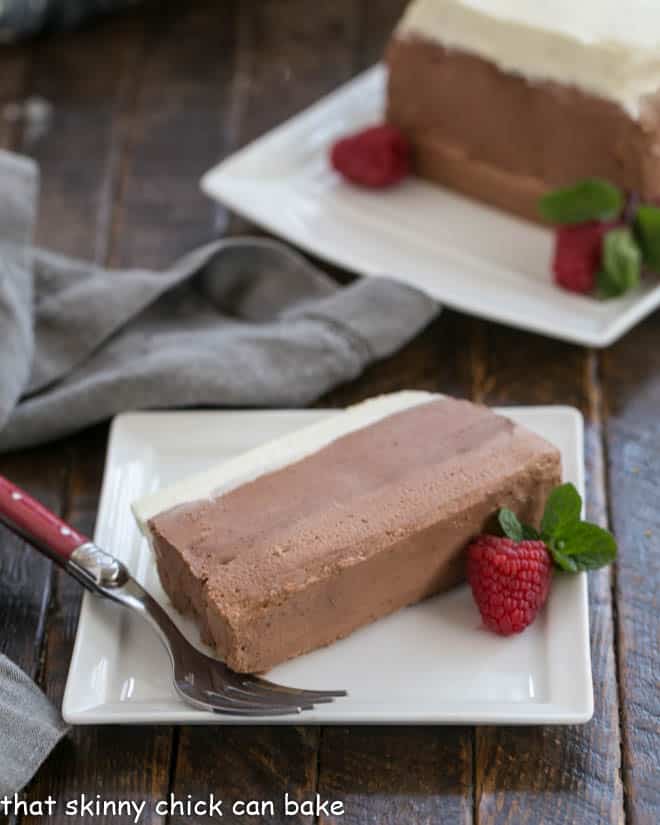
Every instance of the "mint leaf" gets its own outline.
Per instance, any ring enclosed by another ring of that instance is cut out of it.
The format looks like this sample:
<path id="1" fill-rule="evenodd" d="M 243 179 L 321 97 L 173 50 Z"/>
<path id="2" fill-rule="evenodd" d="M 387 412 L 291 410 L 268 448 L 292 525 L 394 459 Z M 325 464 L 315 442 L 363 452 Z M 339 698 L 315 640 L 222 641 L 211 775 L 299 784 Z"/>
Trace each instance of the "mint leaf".
<path id="1" fill-rule="evenodd" d="M 593 220 L 609 220 L 618 216 L 623 208 L 624 204 L 624 195 L 617 187 L 602 179 L 593 178 L 584 180 L 571 187 L 561 188 L 547 194 L 540 199 L 538 205 L 539 212 L 544 219 L 551 222 L 561 224 L 573 224 Z"/>
<path id="2" fill-rule="evenodd" d="M 617 227 L 607 232 L 604 237 L 603 242 L 602 269 L 598 276 L 598 287 L 602 296 L 606 298 L 617 297 L 639 284 L 641 275 L 642 253 L 629 227 Z"/>
<path id="3" fill-rule="evenodd" d="M 501 508 L 498 514 L 498 520 L 504 535 L 516 542 L 527 540 L 539 540 L 540 538 L 538 531 L 530 525 L 521 523 L 515 514 L 509 508 Z"/>
<path id="4" fill-rule="evenodd" d="M 553 547 L 548 547 L 549 550 L 555 564 L 564 571 L 570 573 L 578 573 L 578 568 L 576 563 L 573 558 L 564 554 Z"/>
<path id="5" fill-rule="evenodd" d="M 509 509 L 503 508 L 499 510 L 498 519 L 500 525 L 505 535 L 516 542 L 522 541 L 524 536 L 524 531 L 523 527 L 514 513 Z"/>
<path id="6" fill-rule="evenodd" d="M 580 519 L 582 503 L 579 493 L 572 484 L 566 483 L 555 488 L 549 495 L 541 525 L 541 535 L 556 565 L 564 571 L 574 573 L 579 571 L 599 568 L 612 562 L 616 556 L 617 548 L 615 539 L 607 530 Z"/>
<path id="7" fill-rule="evenodd" d="M 600 270 L 597 275 L 596 279 L 597 293 L 599 298 L 606 300 L 618 297 L 620 297 L 621 293 L 615 283 L 612 283 L 604 270 Z"/>
<path id="8" fill-rule="evenodd" d="M 566 483 L 553 489 L 548 498 L 541 524 L 541 534 L 544 541 L 549 544 L 553 538 L 564 532 L 569 527 L 578 523 L 580 519 L 582 504 L 581 497 L 572 483 Z"/>
<path id="9" fill-rule="evenodd" d="M 596 525 L 585 522 L 580 522 L 566 528 L 562 533 L 550 542 L 549 548 L 555 562 L 564 570 L 576 571 L 596 569 L 608 565 L 615 559 L 617 552 L 616 541 L 610 532 Z"/>
<path id="10" fill-rule="evenodd" d="M 635 222 L 635 227 L 640 242 L 644 263 L 652 270 L 660 273 L 660 208 L 652 205 L 640 205 L 637 211 Z"/>
<path id="11" fill-rule="evenodd" d="M 536 529 L 529 525 L 524 524 L 522 525 L 523 533 L 523 540 L 540 540 L 540 535 Z"/>

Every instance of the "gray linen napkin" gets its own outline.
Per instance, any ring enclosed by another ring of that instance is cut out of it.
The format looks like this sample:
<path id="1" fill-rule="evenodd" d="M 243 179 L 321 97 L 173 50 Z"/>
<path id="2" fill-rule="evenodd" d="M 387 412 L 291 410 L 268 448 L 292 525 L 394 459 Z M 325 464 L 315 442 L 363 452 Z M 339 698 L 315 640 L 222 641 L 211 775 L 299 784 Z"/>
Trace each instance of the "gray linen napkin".
<path id="1" fill-rule="evenodd" d="M 195 250 L 161 273 L 140 269 L 109 271 L 29 246 L 37 195 L 37 169 L 29 160 L 0 152 L 0 451 L 39 444 L 129 409 L 150 407 L 227 406 L 297 406 L 309 403 L 334 386 L 359 375 L 368 364 L 397 350 L 431 320 L 439 308 L 429 297 L 386 278 L 363 279 L 343 289 L 298 254 L 274 241 L 252 238 L 221 240 Z"/>
<path id="2" fill-rule="evenodd" d="M 5 657 L 0 654 L 0 798 L 15 794 L 28 783 L 38 768 L 66 732 L 66 727 L 55 709 L 27 675 Z"/>
<path id="3" fill-rule="evenodd" d="M 128 409 L 206 405 L 239 406 L 298 406 L 308 403 L 336 385 L 358 375 L 370 362 L 396 351 L 436 315 L 439 306 L 422 294 L 386 278 L 363 279 L 343 289 L 287 246 L 268 240 L 244 238 L 217 241 L 194 251 L 163 272 L 135 269 L 112 272 L 34 248 L 31 241 L 38 191 L 38 172 L 32 161 L 0 151 L 0 451 L 42 443 Z M 13 792 L 33 773 L 63 730 L 56 715 L 29 680 L 5 661 L 0 661 L 0 791 Z"/>

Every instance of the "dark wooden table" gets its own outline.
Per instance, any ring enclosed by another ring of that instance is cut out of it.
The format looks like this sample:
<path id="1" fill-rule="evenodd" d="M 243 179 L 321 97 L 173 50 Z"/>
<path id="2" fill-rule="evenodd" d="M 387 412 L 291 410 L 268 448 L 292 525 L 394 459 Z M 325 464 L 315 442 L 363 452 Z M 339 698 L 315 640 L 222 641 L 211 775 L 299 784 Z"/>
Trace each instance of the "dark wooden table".
<path id="1" fill-rule="evenodd" d="M 56 751 L 29 790 L 29 798 L 73 799 L 84 793 L 112 798 L 159 799 L 174 791 L 178 796 L 277 799 L 284 790 L 302 797 L 318 793 L 347 802 L 344 818 L 318 817 L 318 823 L 405 825 L 409 823 L 605 824 L 654 825 L 660 821 L 657 587 L 660 575 L 660 318 L 652 316 L 607 351 L 591 351 L 447 311 L 403 351 L 320 401 L 324 405 L 346 405 L 376 393 L 408 387 L 440 390 L 492 404 L 564 403 L 580 407 L 587 421 L 588 506 L 591 518 L 613 527 L 620 543 L 617 568 L 590 576 L 591 636 L 596 704 L 594 720 L 576 727 L 276 728 L 78 728 Z M 309 104 L 376 61 L 405 0 L 340 0 L 312 3 L 301 0 L 209 0 L 205 2 L 157 2 L 84 31 L 0 51 L 0 143 L 37 158 L 44 178 L 38 242 L 64 252 L 112 264 L 163 265 L 184 251 L 219 234 L 246 230 L 248 226 L 201 196 L 196 183 L 202 172 L 235 149 Z M 0 535 L 0 648 L 34 676 L 56 703 L 61 699 L 75 633 L 81 595 L 78 586 L 4 531 Z M 108 429 L 104 425 L 47 447 L 0 457 L 1 470 L 86 531 L 94 527 Z M 4 103 L 39 96 L 54 106 L 49 128 L 8 118 Z M 24 821 L 72 822 L 60 813 L 50 820 L 24 816 Z M 151 808 L 144 822 L 162 821 Z M 86 822 L 128 822 L 107 817 Z M 314 816 L 285 820 L 313 822 Z"/>

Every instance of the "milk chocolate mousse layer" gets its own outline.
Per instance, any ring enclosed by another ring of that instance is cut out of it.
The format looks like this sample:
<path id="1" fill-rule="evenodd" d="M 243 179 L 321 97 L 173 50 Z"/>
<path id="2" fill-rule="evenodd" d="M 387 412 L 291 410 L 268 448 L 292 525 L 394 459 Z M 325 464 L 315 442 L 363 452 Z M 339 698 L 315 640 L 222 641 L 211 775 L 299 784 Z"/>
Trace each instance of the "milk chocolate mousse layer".
<path id="1" fill-rule="evenodd" d="M 572 85 L 536 79 L 502 69 L 477 54 L 447 47 L 417 34 L 395 34 L 386 53 L 389 72 L 387 119 L 405 131 L 413 146 L 417 174 L 474 198 L 538 222 L 537 199 L 550 189 L 593 176 L 602 177 L 649 200 L 660 197 L 660 93 L 646 94 L 638 100 L 639 112 L 633 115 L 616 102 Z"/>
<path id="2" fill-rule="evenodd" d="M 506 418 L 471 403 L 420 393 L 403 393 L 402 409 L 396 410 L 399 394 L 384 397 L 333 416 L 328 422 L 340 430 L 364 409 L 376 410 L 379 403 L 394 411 L 337 437 L 307 455 L 222 492 L 170 507 L 149 517 L 146 525 L 155 551 L 162 584 L 178 610 L 196 613 L 206 638 L 234 670 L 259 673 L 287 659 L 335 641 L 367 623 L 455 585 L 463 578 L 465 543 L 491 525 L 498 507 L 509 506 L 524 521 L 538 524 L 548 492 L 560 479 L 560 457 L 555 447 Z M 301 443 L 313 443 L 314 428 L 301 432 Z M 269 455 L 285 454 L 275 443 L 262 449 Z M 138 516 L 149 515 L 149 506 L 137 506 Z M 314 426 L 320 435 L 326 421 Z"/>

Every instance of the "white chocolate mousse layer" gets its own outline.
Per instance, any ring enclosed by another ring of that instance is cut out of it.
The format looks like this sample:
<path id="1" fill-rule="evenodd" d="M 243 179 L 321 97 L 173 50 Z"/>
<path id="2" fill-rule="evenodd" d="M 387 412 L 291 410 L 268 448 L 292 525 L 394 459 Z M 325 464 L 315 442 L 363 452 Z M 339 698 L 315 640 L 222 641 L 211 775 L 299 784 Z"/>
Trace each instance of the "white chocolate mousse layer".
<path id="1" fill-rule="evenodd" d="M 446 48 L 462 50 L 490 61 L 503 71 L 520 74 L 532 81 L 550 81 L 577 87 L 584 91 L 617 103 L 633 118 L 639 118 L 644 97 L 660 90 L 660 2 L 656 0 L 504 0 L 413 0 L 398 27 L 397 36 L 417 36 L 437 42 Z"/>

